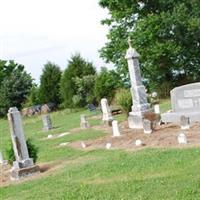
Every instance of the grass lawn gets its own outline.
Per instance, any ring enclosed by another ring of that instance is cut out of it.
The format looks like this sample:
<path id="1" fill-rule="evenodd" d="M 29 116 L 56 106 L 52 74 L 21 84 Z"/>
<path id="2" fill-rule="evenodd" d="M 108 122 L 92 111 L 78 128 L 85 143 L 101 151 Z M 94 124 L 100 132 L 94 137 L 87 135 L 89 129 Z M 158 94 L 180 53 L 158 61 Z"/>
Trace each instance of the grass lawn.
<path id="1" fill-rule="evenodd" d="M 176 149 L 148 149 L 135 152 L 131 152 L 119 150 L 100 150 L 84 151 L 73 149 L 69 147 L 57 148 L 58 144 L 62 142 L 79 141 L 101 137 L 107 133 L 91 129 L 82 131 L 75 134 L 64 136 L 66 137 L 50 140 L 41 140 L 49 134 L 55 134 L 69 131 L 74 128 L 79 127 L 80 119 L 80 114 L 84 113 L 88 115 L 92 115 L 87 110 L 69 114 L 64 111 L 52 113 L 51 116 L 53 123 L 56 128 L 46 133 L 41 131 L 42 125 L 40 117 L 27 118 L 23 120 L 25 130 L 26 138 L 32 138 L 34 142 L 39 148 L 39 155 L 38 163 L 57 162 L 62 162 L 62 166 L 52 173 L 33 180 L 24 181 L 18 184 L 13 183 L 12 185 L 6 187 L 0 188 L 0 199 L 7 200 L 50 200 L 68 200 L 72 199 L 77 200 L 128 200 L 142 200 L 171 199 L 176 200 L 193 199 L 200 200 L 200 175 L 199 171 L 200 161 L 200 148 Z M 5 156 L 5 150 L 10 141 L 10 135 L 7 123 L 7 120 L 0 120 L 0 135 L 1 141 L 0 148 Z M 169 102 L 163 102 L 160 110 L 169 110 Z M 101 123 L 99 119 L 89 119 L 90 124 L 95 125 Z M 123 120 L 126 118 L 123 114 L 116 119 Z"/>

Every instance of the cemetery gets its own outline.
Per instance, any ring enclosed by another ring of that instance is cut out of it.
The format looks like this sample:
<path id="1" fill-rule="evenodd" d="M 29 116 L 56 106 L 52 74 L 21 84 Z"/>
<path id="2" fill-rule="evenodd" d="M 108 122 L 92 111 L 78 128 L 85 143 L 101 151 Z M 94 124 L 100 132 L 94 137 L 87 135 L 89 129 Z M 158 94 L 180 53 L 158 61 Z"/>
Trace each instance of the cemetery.
<path id="1" fill-rule="evenodd" d="M 196 0 L 188 2 L 184 1 L 129 1 L 99 0 L 98 5 L 108 11 L 107 18 L 101 20 L 101 25 L 108 25 L 107 41 L 104 46 L 98 51 L 99 57 L 105 61 L 105 65 L 113 64 L 114 69 L 104 66 L 100 68 L 86 59 L 79 53 L 73 54 L 67 62 L 67 66 L 61 69 L 58 65 L 50 61 L 45 63 L 37 83 L 25 67 L 14 60 L 0 60 L 0 200 L 36 200 L 40 199 L 77 200 L 181 200 L 200 199 L 200 72 L 199 48 L 200 44 L 199 32 L 200 22 L 200 3 Z M 95 41 L 90 44 L 85 45 L 88 49 Z"/>

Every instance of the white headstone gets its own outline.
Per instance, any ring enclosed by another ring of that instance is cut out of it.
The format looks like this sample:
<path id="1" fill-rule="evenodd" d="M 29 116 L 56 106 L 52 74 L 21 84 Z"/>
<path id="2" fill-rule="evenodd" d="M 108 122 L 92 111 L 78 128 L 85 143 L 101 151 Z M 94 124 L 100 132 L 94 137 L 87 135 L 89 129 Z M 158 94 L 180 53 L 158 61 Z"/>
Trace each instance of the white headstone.
<path id="1" fill-rule="evenodd" d="M 4 162 L 3 156 L 1 150 L 0 152 L 0 164 L 3 164 Z"/>
<path id="2" fill-rule="evenodd" d="M 106 149 L 110 149 L 112 145 L 111 143 L 107 143 L 106 145 Z"/>
<path id="3" fill-rule="evenodd" d="M 81 146 L 84 150 L 86 148 L 86 144 L 82 141 L 81 144 Z"/>
<path id="4" fill-rule="evenodd" d="M 117 120 L 113 120 L 112 123 L 112 128 L 113 136 L 115 137 L 119 137 L 120 135 L 120 133 L 118 125 L 118 121 Z"/>
<path id="5" fill-rule="evenodd" d="M 103 121 L 108 123 L 112 121 L 113 119 L 110 108 L 109 106 L 106 98 L 102 98 L 104 99 L 101 99 L 101 107 L 103 115 L 102 119 Z"/>
<path id="6" fill-rule="evenodd" d="M 143 144 L 143 142 L 139 139 L 138 138 L 135 142 L 135 145 L 138 146 L 142 146 Z"/>
<path id="7" fill-rule="evenodd" d="M 160 108 L 159 104 L 155 104 L 154 107 L 154 111 L 156 114 L 160 114 Z"/>
<path id="8" fill-rule="evenodd" d="M 178 138 L 178 143 L 181 144 L 187 144 L 187 138 L 185 134 L 181 133 L 180 135 L 179 133 L 177 140 Z"/>
<path id="9" fill-rule="evenodd" d="M 53 138 L 53 134 L 52 136 L 51 134 L 47 136 L 48 139 Z"/>

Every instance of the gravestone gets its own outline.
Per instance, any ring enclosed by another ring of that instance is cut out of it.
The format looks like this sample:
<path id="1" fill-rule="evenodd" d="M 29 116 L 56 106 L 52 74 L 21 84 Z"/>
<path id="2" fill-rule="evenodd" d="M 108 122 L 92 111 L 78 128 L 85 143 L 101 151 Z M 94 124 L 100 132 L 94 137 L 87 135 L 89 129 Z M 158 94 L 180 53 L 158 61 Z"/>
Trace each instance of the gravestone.
<path id="1" fill-rule="evenodd" d="M 181 144 L 187 144 L 187 138 L 185 134 L 181 133 L 180 135 L 179 133 L 177 140 L 178 138 L 178 143 Z"/>
<path id="2" fill-rule="evenodd" d="M 143 142 L 139 139 L 138 138 L 135 142 L 135 145 L 138 146 L 143 146 Z"/>
<path id="3" fill-rule="evenodd" d="M 129 72 L 130 76 L 131 84 L 132 106 L 132 110 L 129 114 L 129 118 L 128 120 L 129 124 L 129 128 L 138 129 L 143 129 L 143 114 L 150 111 L 150 106 L 148 102 L 147 101 L 147 97 L 146 90 L 142 82 L 141 73 L 140 74 L 139 60 L 138 62 L 139 55 L 135 49 L 131 47 L 130 40 L 129 41 L 129 49 L 127 50 L 125 58 L 127 59 Z"/>
<path id="4" fill-rule="evenodd" d="M 3 156 L 1 150 L 0 152 L 0 164 L 3 164 L 4 162 Z"/>
<path id="5" fill-rule="evenodd" d="M 146 119 L 144 119 L 143 122 L 143 129 L 145 134 L 151 134 L 152 132 L 152 122 L 150 120 Z"/>
<path id="6" fill-rule="evenodd" d="M 106 98 L 102 98 L 104 99 L 101 99 L 101 107 L 103 115 L 102 118 L 103 122 L 106 123 L 106 124 L 111 126 L 112 124 L 113 119 L 110 108 L 109 106 Z"/>
<path id="7" fill-rule="evenodd" d="M 165 113 L 161 115 L 161 120 L 166 123 L 169 122 L 175 122 L 180 123 L 180 117 L 184 115 L 185 117 L 189 117 L 190 122 L 199 122 L 200 120 L 200 82 L 196 83 L 189 84 L 174 88 L 170 93 L 171 97 L 171 103 L 172 111 L 169 113 Z"/>
<path id="8" fill-rule="evenodd" d="M 112 145 L 111 143 L 106 143 L 106 149 L 110 149 Z"/>
<path id="9" fill-rule="evenodd" d="M 42 117 L 43 125 L 43 129 L 44 131 L 48 131 L 52 129 L 53 127 L 52 128 L 52 123 L 50 117 L 50 115 L 43 115 Z"/>
<path id="10" fill-rule="evenodd" d="M 81 115 L 81 119 L 80 126 L 82 129 L 86 129 L 90 127 L 89 124 L 89 123 L 85 115 Z"/>
<path id="11" fill-rule="evenodd" d="M 160 114 L 160 108 L 159 104 L 155 104 L 154 107 L 154 111 L 156 114 Z"/>
<path id="12" fill-rule="evenodd" d="M 180 117 L 180 122 L 181 128 L 182 130 L 186 130 L 190 128 L 190 126 L 189 117 L 185 117 L 184 115 Z"/>
<path id="13" fill-rule="evenodd" d="M 119 137 L 120 135 L 120 133 L 118 125 L 118 121 L 117 120 L 113 120 L 112 123 L 112 127 L 113 137 Z"/>
<path id="14" fill-rule="evenodd" d="M 10 176 L 11 180 L 17 180 L 24 177 L 29 176 L 35 173 L 39 173 L 39 167 L 35 165 L 34 166 L 33 159 L 28 157 L 30 156 L 29 155 L 23 129 L 21 117 L 20 113 L 16 107 L 13 107 L 9 109 L 8 114 L 8 118 L 10 129 L 14 153 L 16 161 L 13 162 L 13 166 L 10 172 Z"/>

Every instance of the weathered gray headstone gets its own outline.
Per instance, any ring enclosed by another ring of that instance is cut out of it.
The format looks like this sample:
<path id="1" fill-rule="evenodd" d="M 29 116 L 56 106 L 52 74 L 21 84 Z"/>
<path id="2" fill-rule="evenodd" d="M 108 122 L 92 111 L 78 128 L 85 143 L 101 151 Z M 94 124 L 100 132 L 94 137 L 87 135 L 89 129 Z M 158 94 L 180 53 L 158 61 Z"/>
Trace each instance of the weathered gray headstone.
<path id="1" fill-rule="evenodd" d="M 44 131 L 48 131 L 52 129 L 53 127 L 52 128 L 52 123 L 50 117 L 50 115 L 43 115 L 42 117 L 43 125 L 43 129 Z"/>
<path id="2" fill-rule="evenodd" d="M 81 115 L 81 119 L 80 126 L 82 129 L 86 129 L 90 127 L 89 124 L 89 123 L 85 115 Z"/>
<path id="3" fill-rule="evenodd" d="M 180 117 L 180 121 L 181 129 L 184 130 L 189 129 L 190 128 L 190 124 L 189 117 L 187 117 L 183 115 L 183 116 Z"/>
<path id="4" fill-rule="evenodd" d="M 130 40 L 129 42 L 129 49 L 127 50 L 125 58 L 127 59 L 129 72 L 130 76 L 131 84 L 131 88 L 132 100 L 133 104 L 132 106 L 132 110 L 129 114 L 129 120 L 128 120 L 130 128 L 141 129 L 143 128 L 143 114 L 146 112 L 150 111 L 150 106 L 147 101 L 147 97 L 146 90 L 143 84 L 142 85 L 142 80 L 140 70 L 138 58 L 139 58 L 139 55 L 135 49 L 131 47 Z"/>
<path id="5" fill-rule="evenodd" d="M 12 107 L 14 108 L 10 108 L 8 112 L 8 119 L 10 128 L 11 136 L 13 147 L 15 157 L 16 161 L 13 162 L 13 166 L 10 172 L 11 172 L 11 179 L 16 180 L 26 176 L 32 175 L 34 173 L 39 172 L 39 167 L 33 164 L 33 159 L 28 157 L 30 156 L 29 155 L 24 134 L 21 117 L 20 113 L 16 107 Z"/>
<path id="6" fill-rule="evenodd" d="M 102 119 L 104 123 L 109 124 L 107 125 L 111 125 L 113 120 L 113 119 L 110 108 L 109 106 L 106 98 L 102 98 L 104 99 L 101 99 L 101 107 L 103 115 Z"/>
<path id="7" fill-rule="evenodd" d="M 143 122 L 143 129 L 145 134 L 151 134 L 152 132 L 152 122 L 150 120 L 146 119 L 144 119 Z"/>
<path id="8" fill-rule="evenodd" d="M 192 122 L 199 122 L 200 120 L 200 83 L 198 82 L 199 83 L 194 83 L 174 88 L 170 93 L 171 97 L 171 102 L 172 112 L 168 113 L 165 113 L 161 115 L 161 118 L 163 122 L 175 122 L 180 123 L 180 117 L 184 115 L 185 117 L 189 117 L 191 123 Z"/>
<path id="9" fill-rule="evenodd" d="M 118 125 L 118 121 L 117 120 L 113 120 L 112 123 L 112 127 L 113 137 L 119 137 L 120 135 L 120 133 Z"/>

